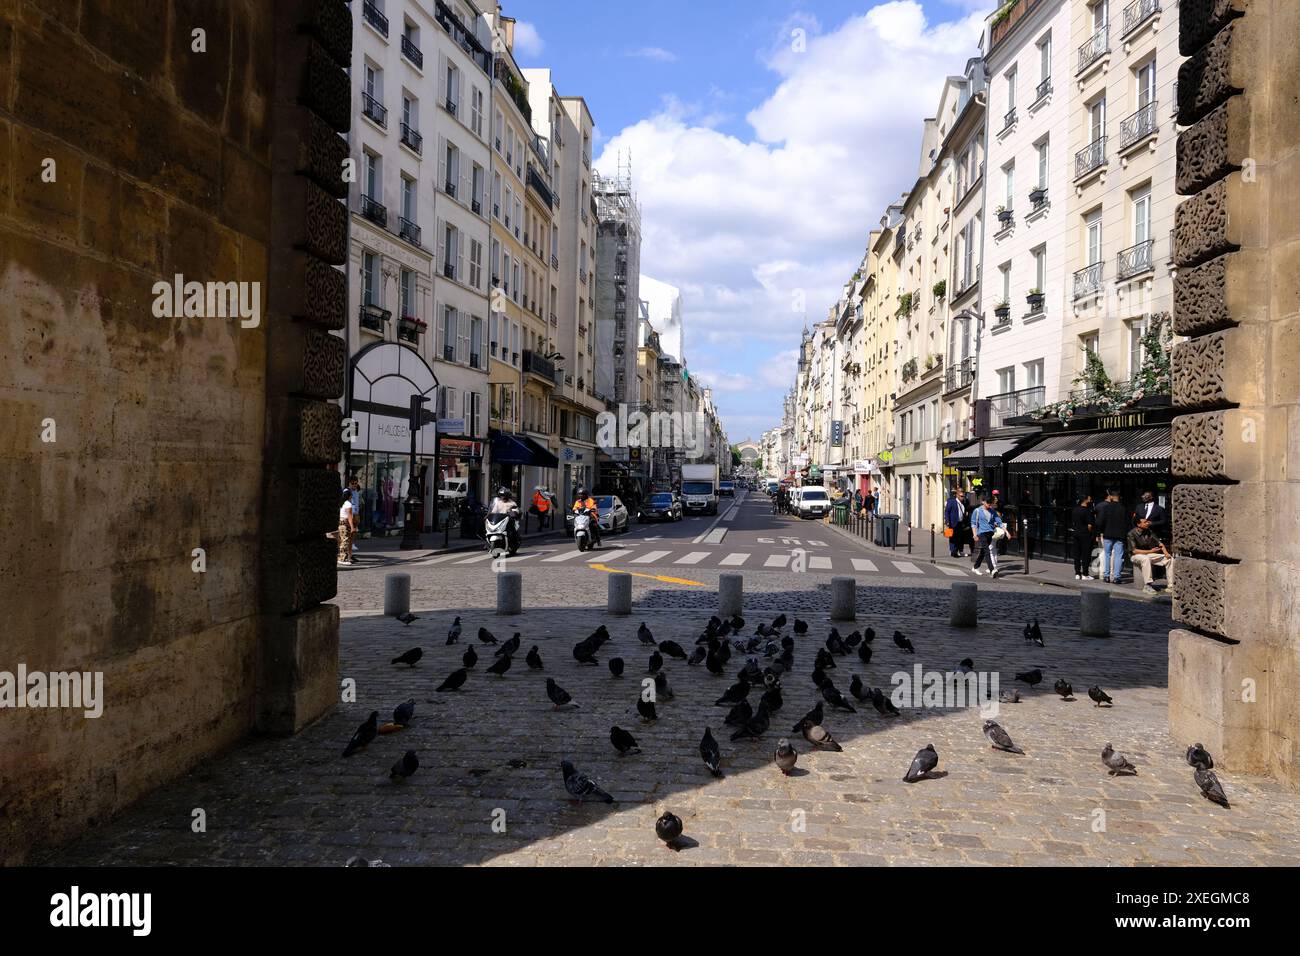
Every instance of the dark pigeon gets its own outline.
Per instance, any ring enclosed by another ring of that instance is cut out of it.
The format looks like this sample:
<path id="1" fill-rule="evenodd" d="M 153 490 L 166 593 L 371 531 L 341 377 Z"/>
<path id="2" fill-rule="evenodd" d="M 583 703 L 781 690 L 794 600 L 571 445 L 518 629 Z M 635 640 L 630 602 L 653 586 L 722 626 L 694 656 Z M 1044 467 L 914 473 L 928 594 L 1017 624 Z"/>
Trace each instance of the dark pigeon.
<path id="1" fill-rule="evenodd" d="M 899 631 L 895 630 L 893 637 L 893 641 L 895 645 L 904 651 L 904 653 L 914 654 L 915 650 L 911 641 Z"/>
<path id="2" fill-rule="evenodd" d="M 1032 670 L 1015 674 L 1015 680 L 1028 684 L 1032 688 L 1043 681 L 1043 675 L 1040 669 L 1036 668 Z"/>
<path id="3" fill-rule="evenodd" d="M 675 696 L 667 681 L 666 672 L 661 671 L 656 673 L 654 679 L 656 691 L 656 698 L 664 700 L 672 700 Z"/>
<path id="4" fill-rule="evenodd" d="M 657 720 L 657 714 L 654 702 L 638 697 L 637 705 L 637 710 L 643 721 L 650 722 Z"/>
<path id="5" fill-rule="evenodd" d="M 420 619 L 409 611 L 396 616 L 396 620 L 402 623 L 406 626 L 408 626 L 414 621 Z"/>
<path id="6" fill-rule="evenodd" d="M 498 657 L 509 656 L 513 656 L 519 648 L 521 643 L 521 634 L 517 631 L 513 636 L 496 650 L 494 656 Z"/>
<path id="7" fill-rule="evenodd" d="M 391 664 L 404 664 L 412 668 L 422 658 L 423 652 L 421 647 L 415 647 L 392 659 Z"/>
<path id="8" fill-rule="evenodd" d="M 607 666 L 611 674 L 617 678 L 622 676 L 625 667 L 623 659 L 619 657 L 609 659 Z"/>
<path id="9" fill-rule="evenodd" d="M 824 717 L 824 712 L 823 703 L 819 701 L 802 719 L 793 726 L 791 733 L 802 733 L 806 726 L 820 725 Z"/>
<path id="10" fill-rule="evenodd" d="M 497 644 L 497 640 L 493 634 L 485 628 L 479 627 L 477 634 L 478 640 L 484 644 Z"/>
<path id="11" fill-rule="evenodd" d="M 478 656 L 473 646 L 468 646 L 462 656 L 462 664 L 467 669 L 471 669 L 477 664 Z"/>
<path id="12" fill-rule="evenodd" d="M 409 726 L 415 710 L 415 701 L 413 697 L 395 707 L 393 714 L 393 722 L 404 727 Z"/>
<path id="13" fill-rule="evenodd" d="M 1193 767 L 1208 770 L 1213 768 L 1214 764 L 1212 757 L 1202 744 L 1198 742 L 1188 748 L 1186 754 L 1186 759 L 1188 764 Z"/>
<path id="14" fill-rule="evenodd" d="M 436 689 L 436 692 L 456 691 L 466 683 L 468 673 L 467 669 L 462 668 L 452 672 Z"/>
<path id="15" fill-rule="evenodd" d="M 1055 692 L 1064 700 L 1073 700 L 1073 692 L 1072 685 L 1067 681 L 1063 679 L 1058 679 L 1054 685 Z"/>
<path id="16" fill-rule="evenodd" d="M 547 694 L 556 709 L 567 705 L 573 703 L 571 695 L 566 691 L 552 678 L 548 677 L 546 685 Z"/>
<path id="17" fill-rule="evenodd" d="M 648 663 L 648 673 L 655 674 L 663 667 L 663 657 L 657 650 L 650 655 Z"/>
<path id="18" fill-rule="evenodd" d="M 665 640 L 659 644 L 659 650 L 665 655 L 675 659 L 686 660 L 688 656 L 684 649 L 677 643 L 671 640 Z"/>
<path id="19" fill-rule="evenodd" d="M 585 775 L 577 770 L 569 760 L 563 760 L 561 766 L 566 790 L 576 801 L 580 802 L 589 797 L 600 800 L 607 804 L 614 803 L 614 798 L 602 789 Z"/>
<path id="20" fill-rule="evenodd" d="M 525 659 L 529 668 L 535 670 L 542 670 L 544 665 L 540 654 L 538 646 L 534 645 L 527 654 Z"/>
<path id="21" fill-rule="evenodd" d="M 872 695 L 872 707 L 881 715 L 887 717 L 896 717 L 900 715 L 900 712 L 893 702 L 891 697 L 887 696 L 878 688 L 873 688 L 871 693 Z"/>
<path id="22" fill-rule="evenodd" d="M 793 621 L 793 633 L 797 635 L 802 635 L 806 634 L 808 630 L 808 626 L 806 622 L 797 618 Z"/>
<path id="23" fill-rule="evenodd" d="M 403 779 L 408 778 L 414 774 L 419 766 L 418 758 L 414 750 L 408 750 L 401 759 L 394 764 L 390 771 L 390 779 Z"/>
<path id="24" fill-rule="evenodd" d="M 635 754 L 640 754 L 641 751 L 634 737 L 628 732 L 617 726 L 612 726 L 610 732 L 610 741 L 620 755 Z"/>
<path id="25" fill-rule="evenodd" d="M 1207 768 L 1203 767 L 1197 767 L 1194 772 L 1194 779 L 1204 797 L 1209 800 L 1226 808 L 1231 808 L 1228 799 L 1215 773 Z"/>
<path id="26" fill-rule="evenodd" d="M 462 630 L 461 619 L 458 615 L 454 620 L 448 631 L 446 645 L 449 646 L 457 643 L 461 636 Z"/>
<path id="27" fill-rule="evenodd" d="M 916 754 L 903 780 L 909 783 L 914 783 L 928 776 L 937 766 L 939 758 L 933 744 L 929 744 Z"/>
<path id="28" fill-rule="evenodd" d="M 683 831 L 683 823 L 681 819 L 670 812 L 666 810 L 656 821 L 655 828 L 656 834 L 665 844 L 667 848 L 676 852 L 680 852 L 680 847 L 677 842 Z"/>
<path id="29" fill-rule="evenodd" d="M 745 681 L 740 681 L 728 688 L 720 698 L 714 702 L 716 706 L 724 706 L 734 704 L 746 699 L 748 696 L 750 689 L 749 683 Z"/>
<path id="30" fill-rule="evenodd" d="M 821 692 L 824 700 L 834 708 L 846 711 L 852 713 L 856 713 L 856 709 L 845 699 L 840 691 L 831 683 L 828 682 L 821 687 Z"/>
<path id="31" fill-rule="evenodd" d="M 872 656 L 872 649 L 870 643 L 862 642 L 857 649 L 857 654 L 860 660 L 864 664 L 869 664 Z"/>
<path id="32" fill-rule="evenodd" d="M 717 743 L 711 733 L 711 729 L 707 727 L 699 745 L 701 756 L 705 765 L 715 777 L 722 777 L 723 775 L 720 769 L 720 751 Z"/>
<path id="33" fill-rule="evenodd" d="M 730 709 L 724 721 L 724 725 L 737 727 L 742 726 L 750 720 L 753 716 L 753 709 L 747 700 L 742 700 Z"/>
<path id="34" fill-rule="evenodd" d="M 1108 706 L 1113 704 L 1112 698 L 1107 695 L 1099 686 L 1095 685 L 1089 688 L 1088 693 L 1089 697 L 1094 701 L 1095 706 L 1101 707 L 1103 704 Z"/>
<path id="35" fill-rule="evenodd" d="M 509 655 L 498 658 L 487 670 L 487 673 L 493 674 L 499 676 L 504 676 L 506 672 L 510 669 L 512 663 L 512 659 Z"/>
<path id="36" fill-rule="evenodd" d="M 865 688 L 859 675 L 853 674 L 849 688 L 852 696 L 857 700 L 863 702 L 869 702 L 873 699 L 869 689 Z"/>
<path id="37" fill-rule="evenodd" d="M 650 630 L 643 621 L 639 626 L 637 632 L 637 636 L 640 642 L 646 645 L 655 645 L 656 643 Z"/>
<path id="38" fill-rule="evenodd" d="M 348 757 L 357 751 L 364 748 L 375 739 L 378 731 L 378 711 L 372 711 L 368 718 L 357 729 L 343 752 L 343 757 Z"/>
<path id="39" fill-rule="evenodd" d="M 770 717 L 764 704 L 760 702 L 756 712 L 750 720 L 742 727 L 731 735 L 731 741 L 737 741 L 743 739 L 756 739 L 762 736 L 768 729 L 770 725 Z"/>

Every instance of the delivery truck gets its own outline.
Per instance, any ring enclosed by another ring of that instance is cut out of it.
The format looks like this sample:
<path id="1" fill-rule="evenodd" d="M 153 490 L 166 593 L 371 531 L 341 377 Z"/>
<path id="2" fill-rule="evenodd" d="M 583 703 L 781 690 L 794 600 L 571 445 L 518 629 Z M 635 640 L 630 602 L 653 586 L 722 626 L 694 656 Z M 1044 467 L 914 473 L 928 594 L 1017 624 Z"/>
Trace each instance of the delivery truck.
<path id="1" fill-rule="evenodd" d="M 681 494 L 684 510 L 690 514 L 703 514 L 716 515 L 718 511 L 719 493 L 719 467 L 715 464 L 681 465 Z"/>

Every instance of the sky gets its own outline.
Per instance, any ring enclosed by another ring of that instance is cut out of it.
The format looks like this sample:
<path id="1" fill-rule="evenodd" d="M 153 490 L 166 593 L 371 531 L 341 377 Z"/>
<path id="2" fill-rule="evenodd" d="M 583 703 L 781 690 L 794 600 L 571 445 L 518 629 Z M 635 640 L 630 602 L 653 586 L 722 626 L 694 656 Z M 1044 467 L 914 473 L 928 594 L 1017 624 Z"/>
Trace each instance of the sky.
<path id="1" fill-rule="evenodd" d="M 633 185 L 643 208 L 642 272 L 681 288 L 686 357 L 692 374 L 711 387 L 730 441 L 738 443 L 780 423 L 782 399 L 793 380 L 801 331 L 824 318 L 862 258 L 868 234 L 890 203 L 917 178 L 922 120 L 935 113 L 944 76 L 962 73 L 967 59 L 977 55 L 982 24 L 997 0 L 691 0 L 503 0 L 503 14 L 517 18 L 515 56 L 523 67 L 551 67 L 559 94 L 584 96 L 596 121 L 595 167 L 610 174 L 630 155 Z"/>

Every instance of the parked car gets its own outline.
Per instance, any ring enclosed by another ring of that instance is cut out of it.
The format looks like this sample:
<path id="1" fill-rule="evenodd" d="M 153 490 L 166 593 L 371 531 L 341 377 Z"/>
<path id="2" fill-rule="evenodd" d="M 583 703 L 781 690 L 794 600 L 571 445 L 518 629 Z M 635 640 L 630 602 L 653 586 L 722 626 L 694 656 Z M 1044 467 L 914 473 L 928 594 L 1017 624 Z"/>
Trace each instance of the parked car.
<path id="1" fill-rule="evenodd" d="M 719 483 L 719 496 L 729 496 L 734 497 L 735 493 L 735 484 L 732 480 L 722 479 Z"/>
<path id="2" fill-rule="evenodd" d="M 657 521 L 680 521 L 683 517 L 683 510 L 681 499 L 676 495 L 670 492 L 659 492 L 651 494 L 642 506 L 636 519 L 640 522 Z"/>
<path id="3" fill-rule="evenodd" d="M 797 498 L 794 507 L 796 512 L 800 518 L 821 517 L 829 512 L 831 503 L 825 488 L 820 486 L 805 486 L 797 490 Z"/>
<path id="4" fill-rule="evenodd" d="M 618 496 L 607 495 L 594 497 L 600 514 L 599 523 L 600 530 L 612 533 L 626 532 L 630 525 L 630 514 L 622 501 Z M 574 516 L 571 510 L 566 516 L 566 531 L 569 536 L 573 535 Z"/>

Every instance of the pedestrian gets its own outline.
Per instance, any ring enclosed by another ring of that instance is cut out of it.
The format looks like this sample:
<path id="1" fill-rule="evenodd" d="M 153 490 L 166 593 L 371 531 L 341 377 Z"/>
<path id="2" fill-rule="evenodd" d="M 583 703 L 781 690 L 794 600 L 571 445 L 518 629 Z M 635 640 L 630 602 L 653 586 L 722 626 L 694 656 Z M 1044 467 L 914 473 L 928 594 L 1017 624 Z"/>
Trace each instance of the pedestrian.
<path id="1" fill-rule="evenodd" d="M 1101 580 L 1118 585 L 1122 572 L 1124 555 L 1125 541 L 1130 526 L 1128 513 L 1119 499 L 1119 491 L 1108 488 L 1106 500 L 1097 508 L 1096 519 L 1096 526 L 1102 537 L 1102 550 Z"/>
<path id="2" fill-rule="evenodd" d="M 358 477 L 354 474 L 348 479 L 348 487 L 353 508 L 353 515 L 356 520 L 356 527 L 359 531 L 359 517 L 362 513 L 361 508 L 361 491 Z M 354 533 L 351 548 L 351 552 L 354 556 L 359 549 L 356 543 L 357 535 Z"/>
<path id="3" fill-rule="evenodd" d="M 1089 580 L 1092 549 L 1096 536 L 1091 494 L 1084 494 L 1079 499 L 1071 514 L 1071 525 L 1073 541 L 1073 551 L 1076 580 Z"/>
<path id="4" fill-rule="evenodd" d="M 1141 503 L 1138 507 L 1135 518 L 1140 519 L 1145 518 L 1151 522 L 1152 531 L 1161 538 L 1167 538 L 1169 531 L 1169 518 L 1166 509 L 1156 502 L 1154 494 L 1148 489 L 1141 495 Z"/>
<path id="5" fill-rule="evenodd" d="M 552 509 L 550 498 L 543 488 L 539 486 L 535 488 L 530 511 L 537 516 L 539 529 L 549 527 Z"/>
<path id="6" fill-rule="evenodd" d="M 352 541 L 356 528 L 356 517 L 350 488 L 342 489 L 337 536 L 338 565 L 349 566 L 353 565 Z"/>
<path id="7" fill-rule="evenodd" d="M 863 507 L 863 495 L 860 488 L 855 490 L 853 502 L 855 515 L 862 513 Z"/>
<path id="8" fill-rule="evenodd" d="M 1166 567 L 1166 592 L 1172 596 L 1174 592 L 1174 564 L 1172 556 L 1156 532 L 1152 521 L 1144 517 L 1139 517 L 1137 526 L 1130 531 L 1126 539 L 1132 563 L 1141 575 L 1143 583 L 1143 592 L 1147 594 L 1157 593 L 1152 585 L 1153 567 Z"/>
<path id="9" fill-rule="evenodd" d="M 945 535 L 948 539 L 950 556 L 954 558 L 960 557 L 962 545 L 959 532 L 966 515 L 966 509 L 961 501 L 958 488 L 954 487 L 950 491 L 950 499 L 945 503 L 944 514 Z"/>
<path id="10" fill-rule="evenodd" d="M 996 532 L 1001 528 L 1005 535 L 1005 526 L 1000 516 L 992 509 L 990 498 L 984 498 L 979 508 L 974 511 L 971 518 L 973 531 L 978 542 L 973 568 L 975 575 L 984 574 L 980 569 L 981 563 L 987 562 L 993 578 L 997 578 L 998 572 L 995 539 Z"/>

